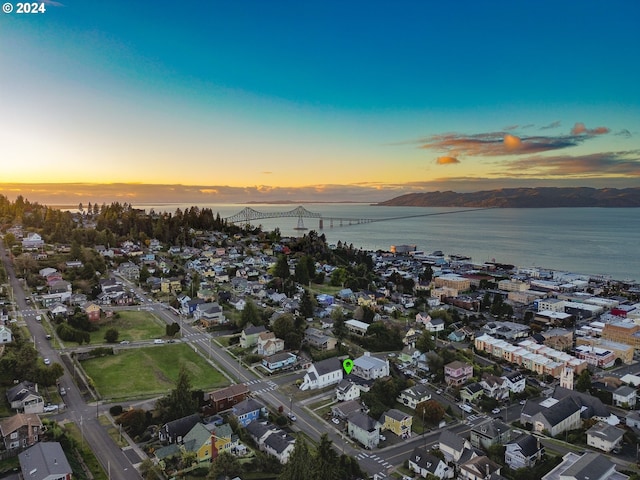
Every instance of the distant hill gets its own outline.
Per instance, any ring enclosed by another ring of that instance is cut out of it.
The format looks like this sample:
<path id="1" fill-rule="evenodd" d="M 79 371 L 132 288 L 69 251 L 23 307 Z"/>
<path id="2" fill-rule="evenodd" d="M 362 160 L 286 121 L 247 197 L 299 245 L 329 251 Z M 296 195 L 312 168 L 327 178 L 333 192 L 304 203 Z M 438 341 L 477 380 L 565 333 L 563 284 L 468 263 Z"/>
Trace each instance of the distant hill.
<path id="1" fill-rule="evenodd" d="M 615 189 L 611 188 L 598 189 L 585 187 L 569 188 L 539 187 L 537 188 L 518 188 L 493 190 L 470 193 L 458 193 L 450 191 L 442 192 L 414 193 L 400 196 L 375 204 L 382 206 L 458 207 L 540 208 L 563 207 L 640 207 L 640 188 Z"/>

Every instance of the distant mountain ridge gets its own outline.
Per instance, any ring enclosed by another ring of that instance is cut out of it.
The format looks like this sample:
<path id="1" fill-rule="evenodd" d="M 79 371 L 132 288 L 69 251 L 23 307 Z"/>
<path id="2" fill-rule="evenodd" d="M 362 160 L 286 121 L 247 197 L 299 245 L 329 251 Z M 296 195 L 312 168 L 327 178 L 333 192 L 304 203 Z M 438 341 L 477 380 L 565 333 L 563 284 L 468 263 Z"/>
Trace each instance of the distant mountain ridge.
<path id="1" fill-rule="evenodd" d="M 525 208 L 582 207 L 640 207 L 640 188 L 628 188 L 622 189 L 608 188 L 598 189 L 586 187 L 569 187 L 565 188 L 551 187 L 537 187 L 533 188 L 516 188 L 492 190 L 469 193 L 459 193 L 451 191 L 441 192 L 413 193 L 400 196 L 375 204 L 381 206 L 410 206 L 433 207 L 474 207 Z"/>

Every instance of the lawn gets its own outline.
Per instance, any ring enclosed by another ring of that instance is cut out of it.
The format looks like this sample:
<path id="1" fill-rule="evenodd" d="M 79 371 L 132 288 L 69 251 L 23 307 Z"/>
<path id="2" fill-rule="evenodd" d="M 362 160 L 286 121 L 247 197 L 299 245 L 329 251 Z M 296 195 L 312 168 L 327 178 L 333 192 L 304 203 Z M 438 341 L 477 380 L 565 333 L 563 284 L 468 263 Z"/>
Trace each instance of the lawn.
<path id="1" fill-rule="evenodd" d="M 103 399 L 117 401 L 125 399 L 165 394 L 174 387 L 181 365 L 185 365 L 190 375 L 193 389 L 206 390 L 227 385 L 228 382 L 221 372 L 213 367 L 187 344 L 172 344 L 168 345 L 121 350 L 117 355 L 92 359 L 81 362 L 83 369 L 92 380 L 97 390 Z"/>
<path id="2" fill-rule="evenodd" d="M 99 330 L 91 332 L 91 344 L 98 344 L 105 343 L 104 336 L 107 329 L 114 328 L 119 331 L 118 341 L 125 340 L 133 341 L 142 340 L 146 340 L 165 336 L 166 328 L 164 323 L 158 319 L 150 312 L 141 310 L 127 310 L 117 312 L 118 318 L 114 317 L 101 321 Z"/>

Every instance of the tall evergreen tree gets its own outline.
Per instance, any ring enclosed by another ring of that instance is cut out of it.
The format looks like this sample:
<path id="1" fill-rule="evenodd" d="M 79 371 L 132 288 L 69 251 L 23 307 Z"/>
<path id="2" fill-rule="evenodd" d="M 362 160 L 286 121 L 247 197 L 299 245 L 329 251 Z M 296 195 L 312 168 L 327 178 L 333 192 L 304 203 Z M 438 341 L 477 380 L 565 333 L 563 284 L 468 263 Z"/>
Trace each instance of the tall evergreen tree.
<path id="1" fill-rule="evenodd" d="M 305 439 L 298 437 L 296 441 L 294 449 L 279 478 L 279 480 L 300 480 L 313 478 L 312 457 Z"/>

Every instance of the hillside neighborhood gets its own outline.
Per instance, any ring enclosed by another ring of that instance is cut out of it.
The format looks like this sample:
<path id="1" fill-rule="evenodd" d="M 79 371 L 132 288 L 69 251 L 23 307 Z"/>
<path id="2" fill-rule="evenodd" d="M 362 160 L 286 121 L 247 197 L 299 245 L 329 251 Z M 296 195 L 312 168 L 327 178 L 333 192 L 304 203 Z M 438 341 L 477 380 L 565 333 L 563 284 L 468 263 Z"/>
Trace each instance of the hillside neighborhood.
<path id="1" fill-rule="evenodd" d="M 393 245 L 386 251 L 367 252 L 342 243 L 330 244 L 314 230 L 294 239 L 248 226 L 229 225 L 209 211 L 194 208 L 176 215 L 147 213 L 122 204 L 86 206 L 73 213 L 6 199 L 0 202 L 3 266 L 0 272 L 0 361 L 5 402 L 0 423 L 4 459 L 17 457 L 24 479 L 90 477 L 56 431 L 75 421 L 72 402 L 102 414 L 117 436 L 127 438 L 123 449 L 135 451 L 132 470 L 145 478 L 170 478 L 185 474 L 210 478 L 292 478 L 587 479 L 637 479 L 640 418 L 637 390 L 640 385 L 640 287 L 636 283 L 540 268 L 474 261 L 464 255 L 420 252 L 412 245 Z M 145 376 L 171 379 L 145 388 L 139 383 L 116 385 L 144 374 L 141 367 L 101 378 L 117 361 L 144 362 L 154 353 L 154 373 Z M 345 370 L 343 360 L 352 359 L 353 369 Z"/>

